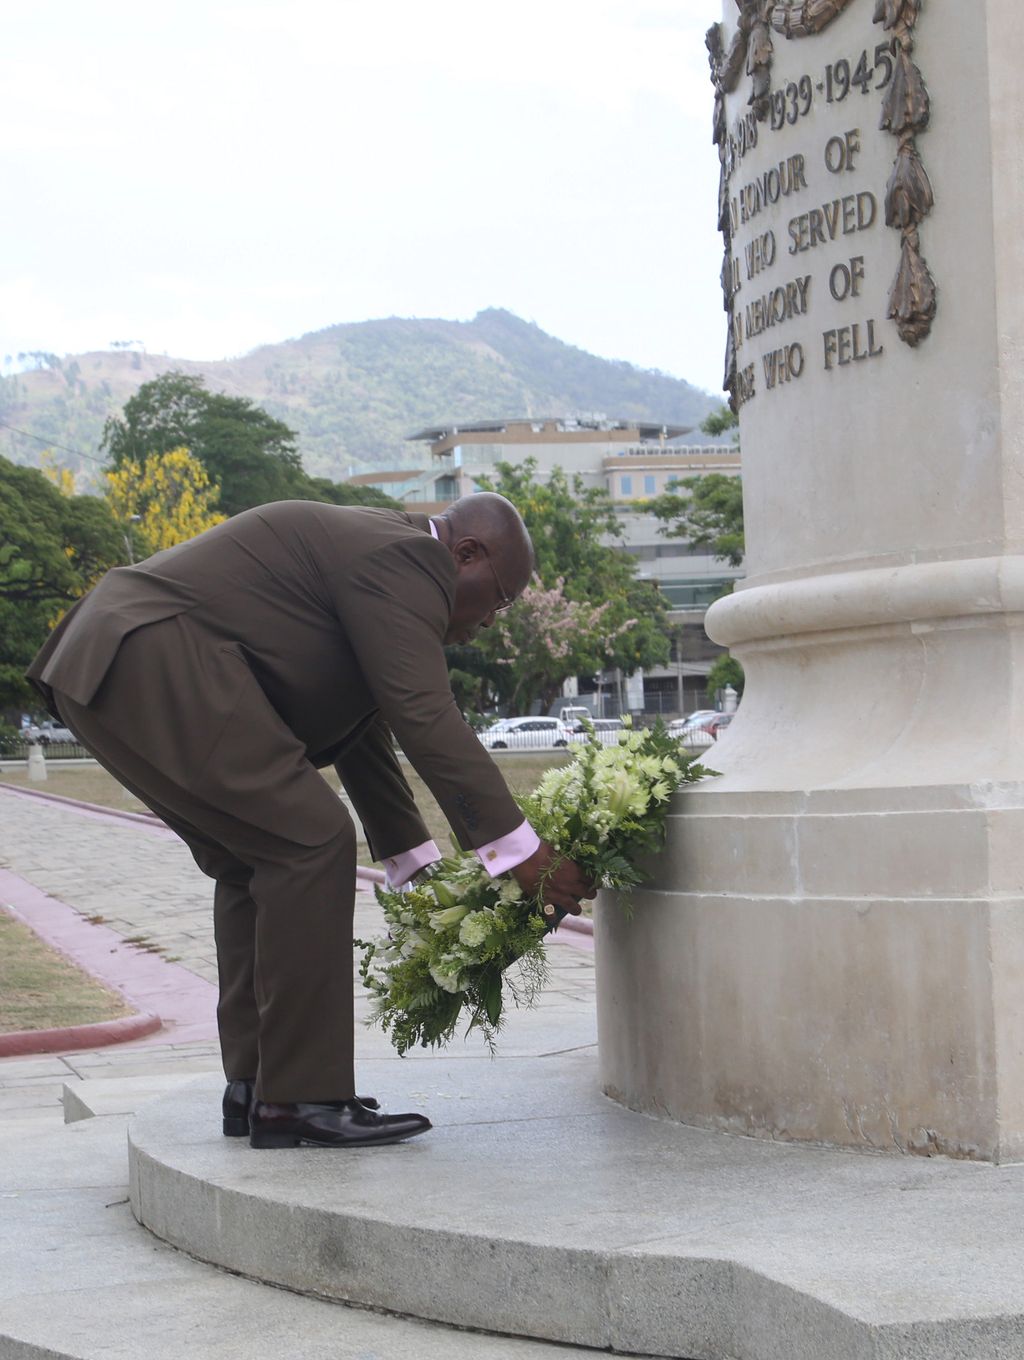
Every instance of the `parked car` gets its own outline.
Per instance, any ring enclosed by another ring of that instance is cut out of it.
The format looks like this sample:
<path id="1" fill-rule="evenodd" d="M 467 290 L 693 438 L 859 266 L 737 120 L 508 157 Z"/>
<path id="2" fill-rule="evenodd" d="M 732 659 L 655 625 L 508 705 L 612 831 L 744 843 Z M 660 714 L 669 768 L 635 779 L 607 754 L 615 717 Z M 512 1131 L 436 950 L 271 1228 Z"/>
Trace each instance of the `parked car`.
<path id="1" fill-rule="evenodd" d="M 731 722 L 734 715 L 710 710 L 700 710 L 683 719 L 675 721 L 668 726 L 668 733 L 679 740 L 681 745 L 690 752 L 702 751 L 713 745 L 719 735 Z"/>
<path id="2" fill-rule="evenodd" d="M 28 741 L 46 745 L 58 743 L 75 744 L 80 744 L 77 737 L 69 728 L 52 721 L 45 721 L 38 725 L 30 725 L 25 731 L 25 735 Z"/>
<path id="3" fill-rule="evenodd" d="M 591 719 L 591 725 L 597 738 L 602 745 L 617 745 L 620 733 L 624 730 L 621 718 L 612 719 Z M 588 735 L 587 725 L 582 721 L 578 720 L 570 724 L 570 741 L 577 743 L 585 741 Z"/>
<path id="4" fill-rule="evenodd" d="M 696 710 L 682 718 L 673 720 L 668 726 L 668 732 L 676 736 L 684 727 L 695 726 L 702 726 L 705 722 L 723 716 L 716 710 Z"/>
<path id="5" fill-rule="evenodd" d="M 557 718 L 547 717 L 519 717 L 500 720 L 478 735 L 482 743 L 488 750 L 532 750 L 562 748 L 567 746 L 571 735 L 569 728 Z"/>

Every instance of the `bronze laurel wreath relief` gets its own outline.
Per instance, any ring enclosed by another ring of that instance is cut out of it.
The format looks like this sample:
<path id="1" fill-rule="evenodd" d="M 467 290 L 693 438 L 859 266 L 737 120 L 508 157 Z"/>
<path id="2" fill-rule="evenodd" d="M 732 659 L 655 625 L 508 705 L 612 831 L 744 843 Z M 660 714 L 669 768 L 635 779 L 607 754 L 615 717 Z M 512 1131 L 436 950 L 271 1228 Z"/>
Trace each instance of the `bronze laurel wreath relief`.
<path id="1" fill-rule="evenodd" d="M 913 60 L 915 26 L 924 0 L 874 0 L 873 21 L 891 35 L 894 70 L 884 93 L 880 125 L 898 139 L 896 162 L 885 191 L 885 223 L 901 232 L 902 242 L 899 268 L 889 294 L 888 314 L 905 343 L 914 347 L 929 334 L 937 309 L 936 286 L 921 252 L 919 226 L 935 204 L 932 186 L 917 149 L 917 138 L 929 125 L 930 101 L 921 71 Z M 773 32 L 791 40 L 819 35 L 852 4 L 854 0 L 735 0 L 739 12 L 736 32 L 726 50 L 722 25 L 712 25 L 706 37 L 715 94 L 713 134 L 720 158 L 719 226 L 725 241 L 725 262 L 722 273 L 724 304 L 731 317 L 736 284 L 732 277 L 733 229 L 729 203 L 729 179 L 732 155 L 726 122 L 725 97 L 736 89 L 744 73 L 751 78 L 750 110 L 757 122 L 764 121 L 770 109 Z M 733 331 L 730 323 L 724 386 L 736 406 L 737 363 Z"/>

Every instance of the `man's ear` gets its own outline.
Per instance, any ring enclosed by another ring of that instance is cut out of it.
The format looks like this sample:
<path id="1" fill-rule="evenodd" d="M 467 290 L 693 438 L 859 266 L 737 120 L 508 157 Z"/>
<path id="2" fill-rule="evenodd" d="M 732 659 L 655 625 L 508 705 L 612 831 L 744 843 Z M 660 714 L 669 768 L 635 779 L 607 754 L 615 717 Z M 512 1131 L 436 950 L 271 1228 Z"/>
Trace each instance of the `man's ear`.
<path id="1" fill-rule="evenodd" d="M 480 549 L 479 541 L 470 535 L 459 540 L 454 547 L 454 555 L 457 562 L 461 564 L 466 565 L 476 560 L 479 555 Z"/>

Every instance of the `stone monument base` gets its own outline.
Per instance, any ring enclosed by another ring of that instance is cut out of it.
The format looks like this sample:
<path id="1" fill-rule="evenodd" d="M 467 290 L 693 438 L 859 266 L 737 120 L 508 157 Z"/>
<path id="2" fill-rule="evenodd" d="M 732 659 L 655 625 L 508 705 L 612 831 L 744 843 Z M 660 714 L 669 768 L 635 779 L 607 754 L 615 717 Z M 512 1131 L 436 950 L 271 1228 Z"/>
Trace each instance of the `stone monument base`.
<path id="1" fill-rule="evenodd" d="M 610 894 L 599 903 L 596 922 L 601 1080 L 605 1092 L 632 1108 L 697 1125 L 767 1138 L 1002 1162 L 1024 1159 L 1024 879 L 1024 789 L 973 785 L 766 793 L 695 789 L 682 793 L 653 888 L 636 894 L 630 920 Z"/>

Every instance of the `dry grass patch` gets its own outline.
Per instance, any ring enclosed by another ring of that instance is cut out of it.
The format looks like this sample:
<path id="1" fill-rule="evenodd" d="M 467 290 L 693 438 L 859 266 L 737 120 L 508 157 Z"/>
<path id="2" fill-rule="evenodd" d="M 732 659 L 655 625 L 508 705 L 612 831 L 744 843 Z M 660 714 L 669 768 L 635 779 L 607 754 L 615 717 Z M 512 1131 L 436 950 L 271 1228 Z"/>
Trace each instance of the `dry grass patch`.
<path id="1" fill-rule="evenodd" d="M 0 1033 L 68 1027 L 119 1018 L 133 1012 L 119 995 L 109 990 L 48 946 L 30 929 L 0 909 Z"/>
<path id="2" fill-rule="evenodd" d="M 93 764 L 87 764 L 80 767 L 49 767 L 46 781 L 30 782 L 26 768 L 10 769 L 0 772 L 0 787 L 7 785 L 26 788 L 108 807 L 136 812 L 146 810 L 143 804 L 123 787 L 103 768 Z"/>

